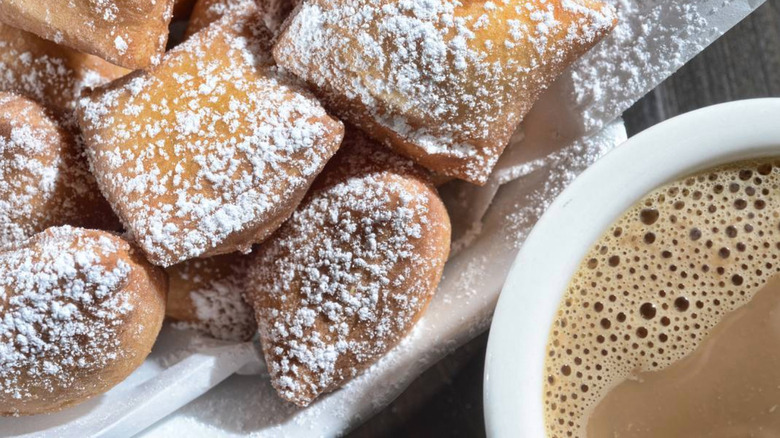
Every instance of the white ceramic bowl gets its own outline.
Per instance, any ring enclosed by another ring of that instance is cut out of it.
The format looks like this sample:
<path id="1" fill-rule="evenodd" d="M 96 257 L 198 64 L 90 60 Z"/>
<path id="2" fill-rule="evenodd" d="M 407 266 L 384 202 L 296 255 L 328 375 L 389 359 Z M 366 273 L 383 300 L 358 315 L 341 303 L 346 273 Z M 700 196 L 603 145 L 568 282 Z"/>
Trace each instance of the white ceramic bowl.
<path id="1" fill-rule="evenodd" d="M 739 160 L 780 155 L 780 99 L 758 99 L 730 103 L 709 107 L 670 119 L 633 137 L 597 162 L 576 179 L 555 201 L 534 228 L 521 249 L 511 269 L 499 300 L 491 327 L 484 375 L 484 408 L 488 435 L 494 437 L 544 437 L 543 404 L 543 368 L 547 336 L 562 295 L 572 275 L 588 249 L 619 216 L 645 194 L 663 184 L 707 168 Z"/>

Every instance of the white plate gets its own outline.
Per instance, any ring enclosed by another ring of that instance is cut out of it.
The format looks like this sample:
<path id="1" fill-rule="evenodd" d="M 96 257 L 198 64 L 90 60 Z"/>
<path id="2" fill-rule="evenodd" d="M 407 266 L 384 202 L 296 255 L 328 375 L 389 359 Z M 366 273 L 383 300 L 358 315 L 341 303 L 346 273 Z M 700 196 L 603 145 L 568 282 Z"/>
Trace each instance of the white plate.
<path id="1" fill-rule="evenodd" d="M 506 437 L 543 437 L 543 367 L 547 336 L 561 297 L 571 277 L 587 250 L 620 215 L 640 198 L 658 186 L 694 172 L 733 161 L 768 156 L 780 156 L 780 99 L 757 99 L 714 106 L 680 116 L 655 126 L 632 138 L 598 161 L 574 181 L 555 201 L 539 221 L 523 245 L 511 269 L 495 312 L 488 345 L 484 382 L 484 398 L 486 425 L 489 436 Z"/>

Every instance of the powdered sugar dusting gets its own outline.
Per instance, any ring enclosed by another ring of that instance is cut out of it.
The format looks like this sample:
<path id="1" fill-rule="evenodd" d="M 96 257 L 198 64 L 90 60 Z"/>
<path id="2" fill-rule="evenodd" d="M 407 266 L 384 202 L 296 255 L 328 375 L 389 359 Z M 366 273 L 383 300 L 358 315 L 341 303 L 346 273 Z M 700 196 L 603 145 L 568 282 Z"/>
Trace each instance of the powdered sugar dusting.
<path id="1" fill-rule="evenodd" d="M 204 332 L 217 339 L 239 341 L 250 339 L 256 331 L 256 324 L 251 308 L 244 300 L 242 296 L 246 288 L 246 274 L 249 256 L 236 253 L 201 259 L 193 259 L 167 269 L 170 285 L 167 314 L 178 321 L 176 327 L 191 328 Z"/>
<path id="2" fill-rule="evenodd" d="M 66 224 L 103 228 L 116 229 L 119 225 L 109 207 L 100 194 L 94 179 L 90 173 L 73 136 L 51 119 L 44 109 L 32 101 L 17 95 L 0 92 L 0 248 L 25 239 L 48 227 Z"/>
<path id="3" fill-rule="evenodd" d="M 0 23 L 0 91 L 16 92 L 25 95 L 54 110 L 62 117 L 69 126 L 76 126 L 73 114 L 77 98 L 87 88 L 104 84 L 124 74 L 126 70 L 112 65 L 96 57 L 77 53 L 73 50 L 42 39 L 30 33 L 22 31 Z"/>
<path id="4" fill-rule="evenodd" d="M 474 2 L 467 4 L 446 0 L 415 1 L 403 0 L 314 0 L 303 4 L 282 34 L 275 50 L 275 58 L 281 65 L 315 85 L 345 119 L 439 173 L 481 183 L 485 181 L 514 129 L 540 93 L 575 57 L 594 44 L 613 26 L 614 11 L 600 3 L 581 0 L 514 2 Z"/>
<path id="5" fill-rule="evenodd" d="M 268 50 L 270 34 L 251 12 L 226 17 L 169 52 L 162 64 L 147 72 L 139 72 L 83 99 L 82 124 L 88 144 L 88 152 L 101 188 L 139 244 L 153 263 L 168 266 L 190 258 L 248 249 L 251 244 L 265 238 L 289 215 L 311 182 L 340 144 L 343 129 L 340 123 L 328 117 L 323 108 L 294 81 L 272 66 Z"/>
<path id="6" fill-rule="evenodd" d="M 575 102 L 573 112 L 580 121 L 585 132 L 594 132 L 627 109 L 630 105 L 652 89 L 661 80 L 669 76 L 722 32 L 709 23 L 707 17 L 722 14 L 719 10 L 733 1 L 713 2 L 710 6 L 702 2 L 672 2 L 660 0 L 645 1 L 621 0 L 610 0 L 617 10 L 620 24 L 602 45 L 578 63 L 564 79 Z"/>
<path id="7" fill-rule="evenodd" d="M 122 290 L 129 278 L 131 266 L 116 254 L 121 250 L 127 251 L 127 244 L 110 235 L 67 227 L 52 228 L 21 245 L 0 254 L 0 268 L 4 273 L 0 280 L 0 360 L 0 414 L 14 414 L 20 405 L 41 403 L 40 397 L 48 397 L 54 406 L 64 401 L 56 398 L 78 398 L 91 384 L 82 378 L 123 357 L 118 331 L 124 330 L 125 316 L 134 309 L 129 298 Z"/>
<path id="8" fill-rule="evenodd" d="M 174 0 L 137 0 L 129 1 L 107 0 L 49 0 L 32 3 L 26 0 L 4 0 L 0 6 L 0 20 L 10 25 L 36 34 L 48 39 L 83 52 L 99 56 L 116 64 L 130 68 L 141 68 L 157 62 L 164 51 L 168 34 L 168 25 L 171 20 Z"/>
<path id="9" fill-rule="evenodd" d="M 124 54 L 127 50 L 128 49 L 128 45 L 126 41 L 120 36 L 117 36 L 114 40 L 114 45 L 117 50 L 120 54 Z"/>
<path id="10" fill-rule="evenodd" d="M 266 358 L 274 385 L 283 397 L 300 405 L 306 405 L 319 394 L 331 390 L 355 376 L 391 348 L 407 333 L 426 305 L 438 283 L 449 248 L 449 221 L 434 190 L 408 162 L 384 152 L 372 151 L 364 145 L 350 145 L 324 173 L 309 196 L 277 234 L 260 248 L 250 274 L 249 301 L 255 308 Z"/>

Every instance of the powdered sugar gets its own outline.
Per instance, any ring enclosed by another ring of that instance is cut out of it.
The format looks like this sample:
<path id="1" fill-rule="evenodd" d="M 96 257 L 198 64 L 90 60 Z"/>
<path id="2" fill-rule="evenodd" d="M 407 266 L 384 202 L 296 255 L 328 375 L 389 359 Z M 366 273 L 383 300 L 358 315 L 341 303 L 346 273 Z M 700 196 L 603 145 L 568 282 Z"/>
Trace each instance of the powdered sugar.
<path id="1" fill-rule="evenodd" d="M 239 341 L 250 339 L 256 331 L 256 324 L 251 308 L 243 299 L 243 294 L 246 287 L 246 273 L 248 266 L 248 256 L 242 254 L 235 253 L 203 259 L 193 259 L 167 269 L 170 285 L 167 314 L 178 321 L 177 327 L 192 328 L 202 331 L 217 339 Z"/>
<path id="2" fill-rule="evenodd" d="M 593 44 L 613 26 L 614 13 L 609 7 L 578 1 L 568 1 L 557 7 L 545 1 L 526 2 L 521 6 L 508 2 L 467 5 L 445 0 L 419 2 L 378 0 L 364 1 L 318 0 L 304 3 L 283 33 L 274 52 L 279 63 L 316 86 L 343 117 L 437 172 L 475 182 L 484 182 L 512 132 L 538 95 L 574 56 Z"/>
<path id="3" fill-rule="evenodd" d="M 577 105 L 573 112 L 583 126 L 585 132 L 593 132 L 601 128 L 606 121 L 618 116 L 634 102 L 653 88 L 655 84 L 672 73 L 725 29 L 718 29 L 708 22 L 706 17 L 721 14 L 720 9 L 727 8 L 732 1 L 688 2 L 610 0 L 615 6 L 621 23 L 599 49 L 586 56 L 563 79 Z M 623 62 L 613 62 L 619 58 Z"/>
<path id="4" fill-rule="evenodd" d="M 127 50 L 128 49 L 128 45 L 126 41 L 120 36 L 117 36 L 114 40 L 114 45 L 117 50 L 120 54 L 124 54 Z"/>
<path id="5" fill-rule="evenodd" d="M 267 361 L 274 385 L 283 397 L 298 404 L 306 405 L 319 394 L 330 390 L 353 377 L 387 351 L 409 330 L 432 295 L 439 278 L 449 247 L 449 224 L 440 201 L 409 162 L 382 152 L 378 153 L 363 146 L 349 146 L 353 153 L 341 155 L 323 175 L 312 192 L 275 237 L 260 248 L 250 275 L 249 301 L 255 308 Z"/>
<path id="6" fill-rule="evenodd" d="M 31 34 L 0 23 L 0 91 L 16 92 L 29 97 L 57 112 L 70 127 L 76 125 L 73 115 L 76 100 L 85 89 L 103 84 L 124 74 L 126 70 L 112 65 L 96 57 L 80 54 L 69 48 L 62 47 Z"/>
<path id="7" fill-rule="evenodd" d="M 121 290 L 128 280 L 131 266 L 116 255 L 122 244 L 117 238 L 95 232 L 87 232 L 68 227 L 52 228 L 25 244 L 0 254 L 0 268 L 5 273 L 0 278 L 0 395 L 3 407 L 0 413 L 7 414 L 15 412 L 15 407 L 28 402 L 34 403 L 47 392 L 56 401 L 58 391 L 73 391 L 66 398 L 85 391 L 78 375 L 87 375 L 121 358 L 123 354 L 117 332 L 124 329 L 125 314 L 133 310 L 130 300 Z"/>
<path id="8" fill-rule="evenodd" d="M 100 194 L 94 179 L 81 156 L 75 138 L 51 119 L 44 109 L 32 101 L 17 95 L 0 92 L 0 248 L 25 239 L 48 227 L 67 224 L 117 229 L 118 223 Z"/>
<path id="9" fill-rule="evenodd" d="M 15 27 L 34 33 L 42 37 L 81 51 L 99 56 L 116 64 L 131 68 L 142 68 L 158 61 L 164 51 L 168 33 L 168 26 L 172 17 L 173 0 L 48 0 L 44 2 L 31 3 L 26 0 L 4 0 L 0 5 L 0 20 Z"/>
<path id="10" fill-rule="evenodd" d="M 148 72 L 143 72 L 83 99 L 82 124 L 88 143 L 88 152 L 101 188 L 147 255 L 154 263 L 166 266 L 194 257 L 248 249 L 252 243 L 262 240 L 282 222 L 302 197 L 308 186 L 340 143 L 342 127 L 340 123 L 328 117 L 320 105 L 291 79 L 271 66 L 268 51 L 270 32 L 249 12 L 229 16 L 169 52 L 162 64 Z"/>

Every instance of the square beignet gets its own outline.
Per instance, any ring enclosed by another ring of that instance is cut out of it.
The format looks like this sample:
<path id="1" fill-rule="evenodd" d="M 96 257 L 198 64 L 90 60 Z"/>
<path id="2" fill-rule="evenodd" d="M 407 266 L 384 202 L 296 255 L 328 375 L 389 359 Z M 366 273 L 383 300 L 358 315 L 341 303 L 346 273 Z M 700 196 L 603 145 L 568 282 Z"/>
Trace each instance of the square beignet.
<path id="1" fill-rule="evenodd" d="M 115 64 L 132 69 L 145 67 L 158 61 L 164 52 L 168 35 L 168 26 L 172 17 L 173 0 L 50 0 L 40 1 L 18 0 L 0 0 L 0 21 L 12 26 L 31 32 L 51 41 L 103 58 Z"/>
<path id="2" fill-rule="evenodd" d="M 596 43 L 615 26 L 616 16 L 612 8 L 596 0 L 468 1 L 440 0 L 418 1 L 396 0 L 310 0 L 301 5 L 280 36 L 273 53 L 277 63 L 310 83 L 332 111 L 376 139 L 437 173 L 483 185 L 511 135 L 540 94 L 566 67 Z"/>
<path id="3" fill-rule="evenodd" d="M 129 73 L 127 69 L 115 66 L 100 58 L 82 53 L 41 38 L 31 33 L 0 23 L 0 91 L 12 92 L 24 95 L 48 107 L 60 116 L 70 121 L 77 99 L 85 88 L 98 86 Z"/>
<path id="4" fill-rule="evenodd" d="M 268 31 L 256 17 L 256 10 L 223 18 L 167 53 L 160 65 L 145 71 L 139 71 L 95 91 L 83 99 L 79 117 L 97 182 L 119 216 L 153 264 L 168 266 L 195 257 L 201 257 L 246 250 L 272 233 L 293 211 L 320 170 L 339 147 L 344 132 L 342 123 L 328 116 L 322 106 L 292 78 L 276 70 L 268 53 Z"/>
<path id="5" fill-rule="evenodd" d="M 448 214 L 427 172 L 407 159 L 371 144 L 358 132 L 348 132 L 341 151 L 332 159 L 290 219 L 267 241 L 260 245 L 250 263 L 246 292 L 247 301 L 253 306 L 271 382 L 281 397 L 300 406 L 307 406 L 320 395 L 337 389 L 371 366 L 408 334 L 422 315 L 437 289 L 450 248 L 451 228 Z"/>

